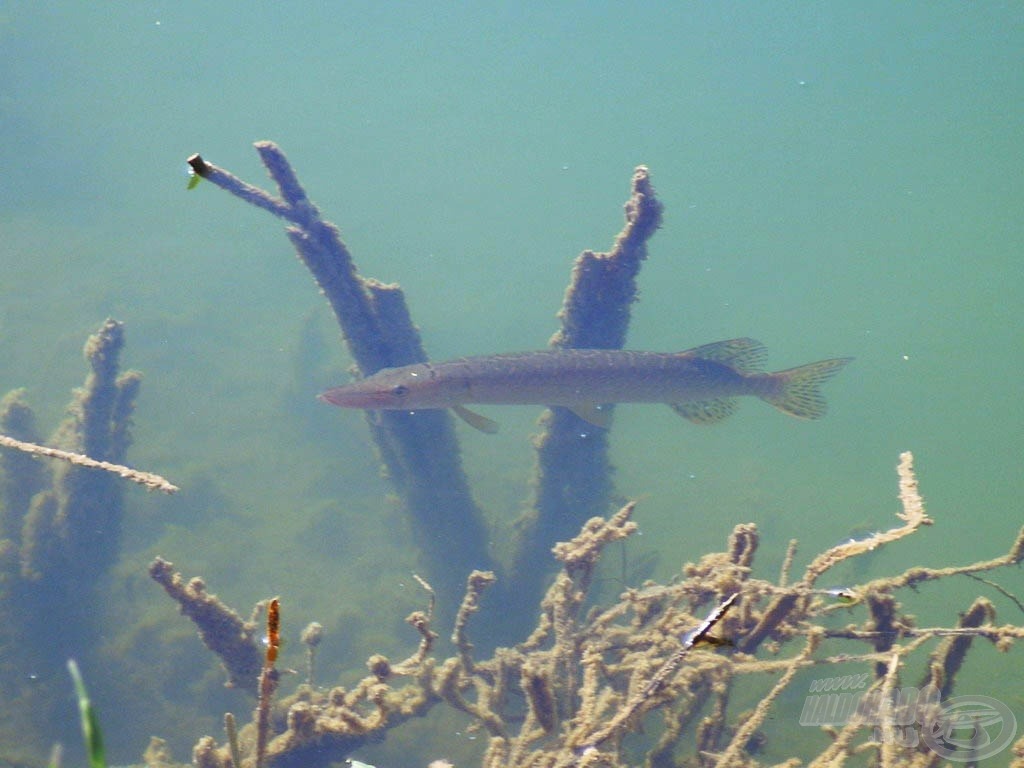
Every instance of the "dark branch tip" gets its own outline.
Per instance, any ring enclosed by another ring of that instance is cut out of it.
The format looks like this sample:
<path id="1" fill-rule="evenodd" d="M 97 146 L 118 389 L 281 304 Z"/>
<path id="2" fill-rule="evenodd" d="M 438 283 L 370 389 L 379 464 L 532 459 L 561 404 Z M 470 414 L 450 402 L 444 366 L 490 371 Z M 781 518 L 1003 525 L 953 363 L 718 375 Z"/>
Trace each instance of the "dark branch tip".
<path id="1" fill-rule="evenodd" d="M 199 153 L 196 153 L 187 158 L 187 162 L 193 172 L 200 177 L 205 177 L 208 173 L 210 169 L 206 162 Z"/>

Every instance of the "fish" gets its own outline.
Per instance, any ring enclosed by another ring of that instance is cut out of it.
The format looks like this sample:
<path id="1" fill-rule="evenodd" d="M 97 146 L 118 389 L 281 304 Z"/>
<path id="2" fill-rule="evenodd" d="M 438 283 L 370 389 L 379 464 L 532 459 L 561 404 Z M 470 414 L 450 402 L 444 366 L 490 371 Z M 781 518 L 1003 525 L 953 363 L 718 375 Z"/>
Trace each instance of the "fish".
<path id="1" fill-rule="evenodd" d="M 665 353 L 615 349 L 559 349 L 466 357 L 440 362 L 425 362 L 382 370 L 348 384 L 323 391 L 318 399 L 339 407 L 372 410 L 398 410 L 451 409 L 472 427 L 487 433 L 498 431 L 497 423 L 465 407 L 479 404 L 564 406 L 595 427 L 610 428 L 611 406 L 617 403 L 666 403 L 681 417 L 698 424 L 714 424 L 731 415 L 737 407 L 736 397 L 753 396 L 798 419 L 818 419 L 826 413 L 826 403 L 819 388 L 853 359 L 848 357 L 830 359 L 775 372 L 763 372 L 765 346 L 752 338 L 738 338 L 708 344 L 681 352 Z"/>

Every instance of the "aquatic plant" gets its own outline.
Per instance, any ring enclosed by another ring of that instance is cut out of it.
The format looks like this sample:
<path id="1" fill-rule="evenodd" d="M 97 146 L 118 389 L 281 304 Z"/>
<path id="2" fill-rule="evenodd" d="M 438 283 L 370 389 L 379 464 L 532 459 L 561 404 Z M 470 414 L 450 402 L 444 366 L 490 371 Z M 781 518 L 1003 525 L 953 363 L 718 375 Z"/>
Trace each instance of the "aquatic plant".
<path id="1" fill-rule="evenodd" d="M 102 732 L 99 724 L 98 717 L 89 697 L 85 684 L 77 664 L 74 660 L 68 660 L 68 669 L 73 681 L 79 710 L 81 727 L 88 760 L 90 768 L 106 768 L 106 760 Z"/>

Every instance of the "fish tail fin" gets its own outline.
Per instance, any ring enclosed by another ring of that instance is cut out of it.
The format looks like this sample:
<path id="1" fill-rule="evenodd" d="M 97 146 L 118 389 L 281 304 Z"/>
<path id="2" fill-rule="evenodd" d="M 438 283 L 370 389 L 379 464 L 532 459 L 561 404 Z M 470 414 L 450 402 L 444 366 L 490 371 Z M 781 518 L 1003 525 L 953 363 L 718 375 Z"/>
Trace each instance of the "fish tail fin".
<path id="1" fill-rule="evenodd" d="M 827 409 L 827 404 L 819 388 L 854 358 L 838 358 L 813 363 L 765 375 L 766 387 L 758 394 L 762 399 L 783 412 L 800 419 L 817 419 L 823 416 Z"/>

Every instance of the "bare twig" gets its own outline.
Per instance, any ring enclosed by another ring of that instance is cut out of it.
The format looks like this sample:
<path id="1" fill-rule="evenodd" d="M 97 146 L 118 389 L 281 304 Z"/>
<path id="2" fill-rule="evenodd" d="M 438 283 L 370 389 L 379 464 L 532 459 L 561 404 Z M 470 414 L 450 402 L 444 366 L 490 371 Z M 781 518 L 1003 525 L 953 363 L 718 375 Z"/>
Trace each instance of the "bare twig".
<path id="1" fill-rule="evenodd" d="M 161 476 L 153 473 L 136 470 L 123 465 L 97 460 L 85 455 L 23 441 L 4 435 L 0 435 L 0 447 L 13 449 L 37 456 L 59 459 L 80 466 L 108 471 L 153 490 L 157 490 L 170 494 L 181 489 Z"/>

